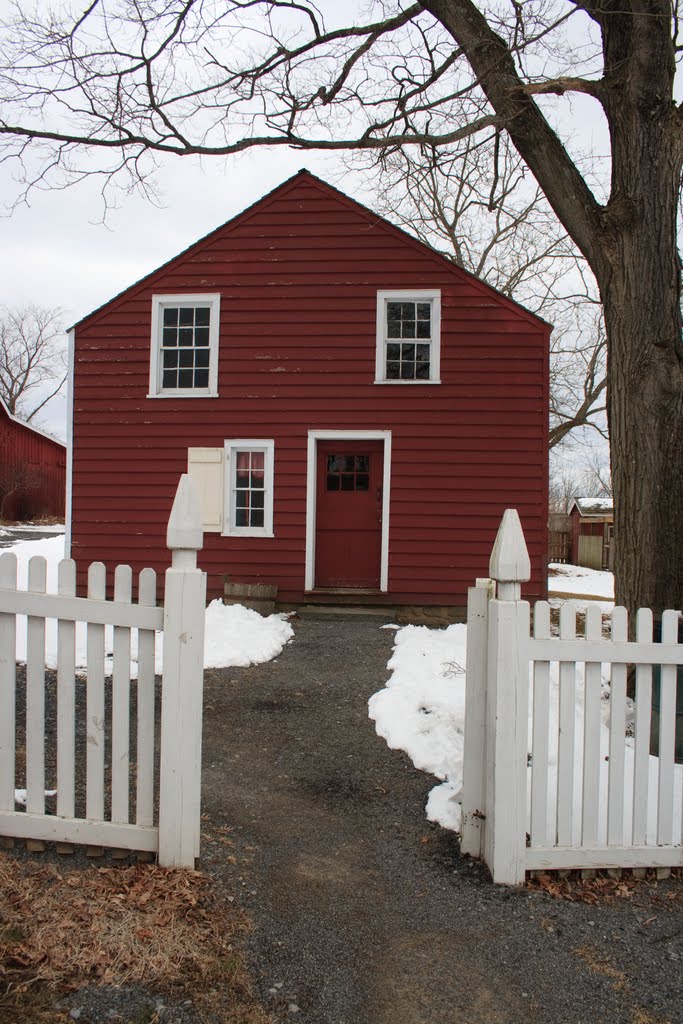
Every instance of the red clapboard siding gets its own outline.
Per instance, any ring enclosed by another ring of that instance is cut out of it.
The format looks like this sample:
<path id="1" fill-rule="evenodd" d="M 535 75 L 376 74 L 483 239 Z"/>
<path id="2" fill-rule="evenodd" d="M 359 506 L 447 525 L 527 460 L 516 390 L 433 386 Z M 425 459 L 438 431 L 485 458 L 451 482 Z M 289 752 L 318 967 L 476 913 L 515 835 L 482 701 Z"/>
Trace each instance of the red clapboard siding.
<path id="1" fill-rule="evenodd" d="M 2 517 L 6 520 L 26 520 L 42 517 L 56 517 L 63 519 L 65 512 L 66 449 L 63 443 L 19 420 L 10 414 L 2 400 L 0 400 L 0 502 L 2 506 Z"/>
<path id="2" fill-rule="evenodd" d="M 187 468 L 187 447 L 222 447 L 226 439 L 261 438 L 275 441 L 274 538 L 206 536 L 199 562 L 208 573 L 210 595 L 220 593 L 223 573 L 247 580 L 277 583 L 282 601 L 304 600 L 308 431 L 313 430 L 391 431 L 392 442 L 388 590 L 377 602 L 463 605 L 476 576 L 486 576 L 491 547 L 505 507 L 519 508 L 534 566 L 528 596 L 543 596 L 547 515 L 548 325 L 307 172 L 303 172 L 86 318 L 75 330 L 72 554 L 81 564 L 81 586 L 88 561 L 130 562 L 137 571 L 149 563 L 162 572 L 170 560 L 165 547 L 166 522 L 179 476 Z M 218 398 L 148 399 L 152 295 L 221 292 Z M 377 290 L 441 289 L 441 384 L 374 385 Z"/>

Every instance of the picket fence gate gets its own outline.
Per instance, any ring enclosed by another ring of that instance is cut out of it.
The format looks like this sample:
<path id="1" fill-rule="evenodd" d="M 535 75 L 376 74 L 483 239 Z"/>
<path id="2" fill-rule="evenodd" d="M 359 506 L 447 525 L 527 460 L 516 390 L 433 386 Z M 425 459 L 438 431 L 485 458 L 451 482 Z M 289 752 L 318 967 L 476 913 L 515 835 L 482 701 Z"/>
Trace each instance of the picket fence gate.
<path id="1" fill-rule="evenodd" d="M 647 608 L 637 612 L 636 641 L 629 641 L 627 610 L 614 607 L 609 638 L 603 636 L 602 612 L 596 605 L 587 611 L 584 637 L 576 637 L 576 616 L 572 604 L 560 608 L 559 636 L 551 636 L 549 604 L 537 602 L 530 631 L 530 603 L 521 600 L 521 583 L 530 578 L 530 564 L 518 513 L 506 510 L 490 557 L 490 579 L 478 580 L 468 597 L 465 735 L 462 802 L 462 851 L 487 862 L 495 883 L 520 884 L 529 870 L 620 868 L 666 868 L 683 866 L 683 766 L 675 763 L 677 666 L 683 665 L 683 644 L 679 643 L 679 610 L 664 611 L 660 642 L 653 642 L 653 615 Z M 659 677 L 659 717 L 652 725 L 653 666 Z M 650 755 L 651 731 L 656 732 L 658 756 Z M 628 698 L 629 677 L 636 693 Z"/>
<path id="2" fill-rule="evenodd" d="M 76 597 L 76 564 L 68 558 L 59 563 L 57 594 L 46 594 L 46 561 L 38 555 L 29 560 L 28 590 L 17 590 L 17 561 L 12 552 L 0 556 L 0 836 L 155 853 L 161 866 L 192 867 L 199 851 L 203 668 L 206 577 L 196 564 L 203 537 L 199 505 L 192 480 L 185 474 L 180 480 L 167 528 L 167 544 L 172 553 L 172 564 L 165 574 L 164 607 L 157 607 L 155 570 L 145 569 L 140 573 L 137 604 L 132 603 L 132 568 L 122 564 L 115 569 L 113 600 L 106 600 L 106 568 L 101 562 L 89 565 L 87 598 Z M 15 809 L 16 761 L 16 615 L 27 615 L 25 768 L 26 810 Z M 45 638 L 47 619 L 57 620 L 57 649 L 56 736 L 48 735 L 46 727 Z M 155 631 L 162 631 L 164 648 L 159 746 L 158 816 L 155 825 Z M 131 765 L 131 630 L 138 630 L 138 676 L 136 686 L 136 763 Z M 46 741 L 56 748 L 56 814 L 46 814 Z M 87 623 L 87 664 L 85 680 L 76 675 L 76 623 Z M 77 762 L 76 691 L 85 703 L 85 756 Z M 105 682 L 105 626 L 114 627 L 111 684 Z M 76 781 L 79 773 L 86 775 L 84 815 L 77 817 Z M 105 692 L 111 688 L 110 741 L 105 730 Z M 135 775 L 135 816 L 130 821 L 131 768 Z"/>

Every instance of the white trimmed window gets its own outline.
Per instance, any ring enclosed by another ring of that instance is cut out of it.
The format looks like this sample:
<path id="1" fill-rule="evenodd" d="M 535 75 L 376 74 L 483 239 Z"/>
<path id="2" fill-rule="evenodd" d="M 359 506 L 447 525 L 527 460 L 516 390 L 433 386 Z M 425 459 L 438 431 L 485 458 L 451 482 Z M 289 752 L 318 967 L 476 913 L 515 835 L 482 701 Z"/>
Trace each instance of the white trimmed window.
<path id="1" fill-rule="evenodd" d="M 234 440 L 225 442 L 225 483 L 224 534 L 238 536 L 273 536 L 274 440 Z"/>
<path id="2" fill-rule="evenodd" d="M 417 290 L 379 291 L 377 297 L 377 324 L 376 383 L 440 383 L 440 290 Z"/>
<path id="3" fill-rule="evenodd" d="M 152 325 L 149 397 L 192 397 L 217 395 L 218 347 L 220 308 L 220 294 L 155 295 L 152 300 Z"/>

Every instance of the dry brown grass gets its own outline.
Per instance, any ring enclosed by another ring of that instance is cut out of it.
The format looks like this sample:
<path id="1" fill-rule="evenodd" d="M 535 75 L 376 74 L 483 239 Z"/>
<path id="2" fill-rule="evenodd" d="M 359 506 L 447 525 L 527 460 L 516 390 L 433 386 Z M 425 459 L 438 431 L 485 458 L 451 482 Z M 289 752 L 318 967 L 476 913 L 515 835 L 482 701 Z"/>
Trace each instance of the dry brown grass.
<path id="1" fill-rule="evenodd" d="M 199 872 L 165 870 L 152 865 L 74 868 L 22 860 L 0 852 L 0 1021 L 63 1021 L 67 1015 L 54 1009 L 54 1001 L 85 985 L 143 985 L 151 991 L 175 999 L 192 998 L 194 1007 L 208 1020 L 218 1019 L 225 1024 L 267 1024 L 272 1019 L 253 1001 L 238 941 L 250 928 L 245 915 L 220 898 L 208 877 Z"/>

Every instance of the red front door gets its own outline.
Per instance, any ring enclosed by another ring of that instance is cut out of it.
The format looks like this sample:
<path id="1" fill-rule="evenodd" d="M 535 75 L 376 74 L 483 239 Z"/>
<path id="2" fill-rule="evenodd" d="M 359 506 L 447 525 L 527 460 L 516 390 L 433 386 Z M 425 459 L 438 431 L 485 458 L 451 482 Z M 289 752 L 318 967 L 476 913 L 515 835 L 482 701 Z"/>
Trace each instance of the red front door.
<path id="1" fill-rule="evenodd" d="M 342 441 L 318 441 L 317 458 L 317 487 L 315 585 L 319 587 L 358 588 L 380 588 L 382 510 L 383 446 L 381 441 Z"/>

